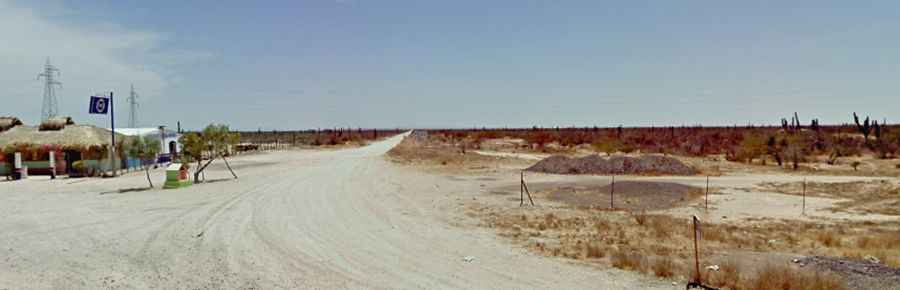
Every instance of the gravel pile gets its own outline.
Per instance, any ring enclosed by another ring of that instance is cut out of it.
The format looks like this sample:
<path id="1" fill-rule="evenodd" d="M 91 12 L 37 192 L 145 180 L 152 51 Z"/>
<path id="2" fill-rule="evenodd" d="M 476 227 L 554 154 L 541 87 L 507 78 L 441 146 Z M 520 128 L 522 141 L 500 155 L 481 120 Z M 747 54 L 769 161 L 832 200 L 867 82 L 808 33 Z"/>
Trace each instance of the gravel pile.
<path id="1" fill-rule="evenodd" d="M 600 157 L 599 155 L 592 155 L 579 158 L 570 158 L 565 156 L 557 155 L 543 159 L 527 169 L 529 171 L 558 174 L 622 174 L 645 175 L 694 175 L 698 172 L 689 166 L 674 158 L 658 155 L 646 155 L 638 157 L 618 156 L 607 158 Z"/>
<path id="2" fill-rule="evenodd" d="M 802 266 L 812 266 L 819 270 L 827 270 L 835 273 L 845 278 L 848 285 L 851 289 L 898 289 L 900 286 L 900 269 L 890 267 L 876 262 L 855 260 L 844 258 L 817 256 L 812 256 L 796 260 L 794 261 Z"/>

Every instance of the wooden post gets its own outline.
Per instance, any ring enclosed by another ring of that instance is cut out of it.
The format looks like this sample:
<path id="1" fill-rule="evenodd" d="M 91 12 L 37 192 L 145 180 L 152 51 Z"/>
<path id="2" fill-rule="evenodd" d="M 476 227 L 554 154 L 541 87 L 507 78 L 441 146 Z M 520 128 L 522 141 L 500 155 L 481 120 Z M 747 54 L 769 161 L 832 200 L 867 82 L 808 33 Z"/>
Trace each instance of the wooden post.
<path id="1" fill-rule="evenodd" d="M 693 216 L 694 236 L 694 240 L 695 262 L 695 281 L 698 283 L 702 283 L 700 270 L 699 263 L 699 248 L 700 230 L 699 219 L 695 216 Z"/>
<path id="2" fill-rule="evenodd" d="M 806 216 L 805 215 L 805 205 L 806 187 L 806 178 L 804 178 L 802 188 L 802 215 Z"/>
<path id="3" fill-rule="evenodd" d="M 612 175 L 612 178 L 610 188 L 610 209 L 614 209 L 614 191 L 615 179 L 615 175 Z"/>
<path id="4" fill-rule="evenodd" d="M 524 171 L 520 172 L 520 206 L 523 206 L 524 204 Z"/>
<path id="5" fill-rule="evenodd" d="M 531 205 L 534 206 L 535 206 L 534 202 L 531 195 L 530 196 L 530 191 L 528 190 L 527 183 L 525 183 L 524 178 L 524 170 L 522 173 L 522 187 L 524 188 L 525 194 L 527 194 L 528 197 Z"/>
<path id="6" fill-rule="evenodd" d="M 706 183 L 705 201 L 705 210 L 708 211 L 708 203 L 709 185 L 709 177 L 707 174 Z"/>

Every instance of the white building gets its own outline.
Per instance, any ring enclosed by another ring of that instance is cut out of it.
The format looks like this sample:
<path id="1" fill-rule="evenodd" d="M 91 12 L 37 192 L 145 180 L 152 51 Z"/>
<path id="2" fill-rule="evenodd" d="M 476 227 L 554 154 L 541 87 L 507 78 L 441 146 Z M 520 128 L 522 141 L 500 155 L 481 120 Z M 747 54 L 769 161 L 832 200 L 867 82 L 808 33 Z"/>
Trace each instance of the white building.
<path id="1" fill-rule="evenodd" d="M 138 136 L 147 139 L 152 139 L 159 140 L 161 145 L 160 151 L 159 162 L 163 163 L 171 161 L 173 157 L 178 155 L 182 148 L 181 144 L 178 142 L 178 138 L 182 135 L 173 130 L 158 128 L 116 128 L 114 132 L 128 136 Z"/>

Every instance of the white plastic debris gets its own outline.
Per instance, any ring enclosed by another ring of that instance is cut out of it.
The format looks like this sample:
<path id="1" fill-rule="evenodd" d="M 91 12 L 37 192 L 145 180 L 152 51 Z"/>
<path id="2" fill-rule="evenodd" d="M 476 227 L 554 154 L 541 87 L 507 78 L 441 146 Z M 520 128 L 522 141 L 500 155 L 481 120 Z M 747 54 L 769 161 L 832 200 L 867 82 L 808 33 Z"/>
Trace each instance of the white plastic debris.
<path id="1" fill-rule="evenodd" d="M 473 262 L 475 259 L 475 257 L 473 256 L 467 256 L 463 258 L 463 261 L 469 263 Z"/>
<path id="2" fill-rule="evenodd" d="M 872 263 L 879 264 L 880 264 L 881 260 L 876 257 L 870 255 L 866 255 L 864 258 L 864 260 L 865 260 Z"/>
<path id="3" fill-rule="evenodd" d="M 715 271 L 719 271 L 720 269 L 719 265 L 709 265 L 711 266 L 707 266 L 706 269 L 709 270 Z"/>

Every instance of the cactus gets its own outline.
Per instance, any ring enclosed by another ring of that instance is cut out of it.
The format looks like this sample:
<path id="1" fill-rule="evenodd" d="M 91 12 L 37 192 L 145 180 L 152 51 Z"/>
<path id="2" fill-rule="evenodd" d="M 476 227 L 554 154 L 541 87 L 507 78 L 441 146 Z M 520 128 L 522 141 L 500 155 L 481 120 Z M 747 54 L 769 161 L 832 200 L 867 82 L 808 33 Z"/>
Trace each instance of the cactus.
<path id="1" fill-rule="evenodd" d="M 873 121 L 874 132 L 874 136 L 875 136 L 877 140 L 880 140 L 882 135 L 882 127 L 877 121 Z"/>
<path id="2" fill-rule="evenodd" d="M 853 115 L 854 121 L 857 127 L 858 131 L 864 135 L 865 139 L 865 143 L 868 144 L 868 137 L 871 131 L 870 120 L 868 116 L 866 118 L 863 123 L 860 123 L 858 115 L 854 112 Z"/>

